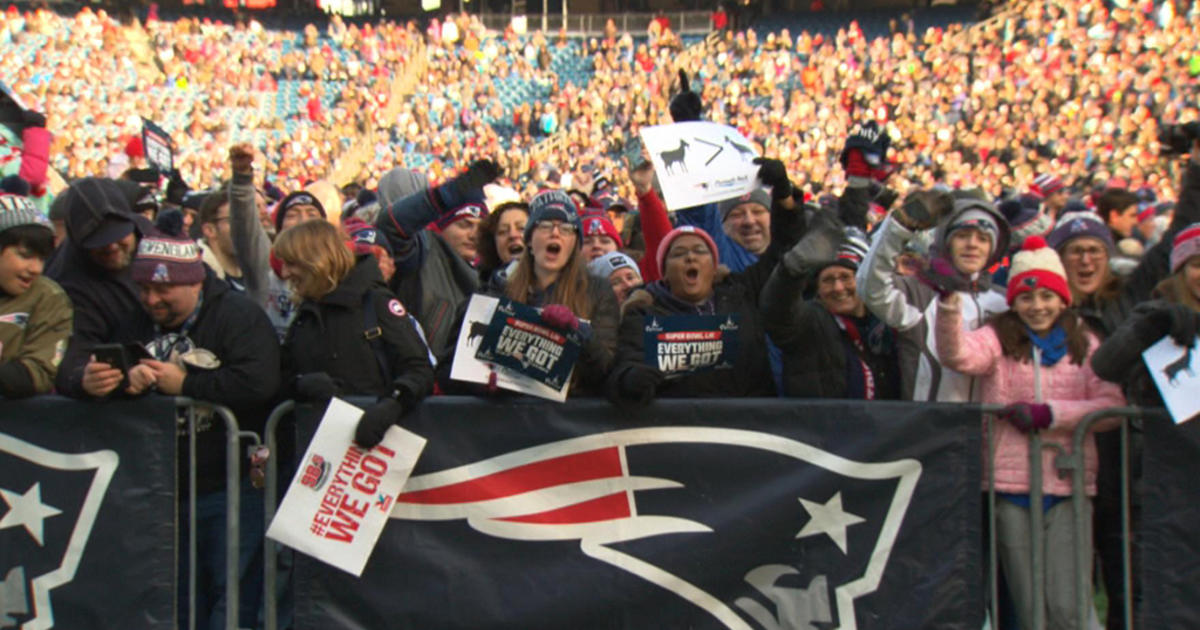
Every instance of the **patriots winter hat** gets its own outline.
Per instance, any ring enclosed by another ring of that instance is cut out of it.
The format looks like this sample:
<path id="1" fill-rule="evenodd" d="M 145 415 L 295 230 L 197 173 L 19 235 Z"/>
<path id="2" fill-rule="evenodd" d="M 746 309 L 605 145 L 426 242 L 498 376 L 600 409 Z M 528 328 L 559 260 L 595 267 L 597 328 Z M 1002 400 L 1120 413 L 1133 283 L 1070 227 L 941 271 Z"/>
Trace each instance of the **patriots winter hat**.
<path id="1" fill-rule="evenodd" d="M 22 196 L 5 194 L 0 196 L 0 233 L 19 226 L 32 225 L 44 227 L 53 230 L 48 219 L 44 217 L 29 198 Z"/>
<path id="2" fill-rule="evenodd" d="M 613 240 L 619 249 L 624 246 L 619 233 L 611 221 L 607 217 L 597 213 L 591 213 L 582 218 L 584 237 L 602 235 L 607 236 Z"/>
<path id="3" fill-rule="evenodd" d="M 138 247 L 138 252 L 131 266 L 131 275 L 134 282 L 141 283 L 179 285 L 201 283 L 205 277 L 205 269 L 200 250 L 194 240 L 155 234 L 142 239 Z"/>
<path id="4" fill-rule="evenodd" d="M 1091 211 L 1085 210 L 1064 213 L 1046 239 L 1049 246 L 1056 250 L 1060 250 L 1073 239 L 1084 237 L 1090 237 L 1098 239 L 1103 242 L 1110 256 L 1114 255 L 1115 247 L 1110 230 L 1097 214 Z"/>
<path id="5" fill-rule="evenodd" d="M 707 245 L 713 257 L 714 266 L 719 265 L 719 255 L 717 246 L 711 236 L 703 229 L 691 225 L 678 227 L 674 229 L 666 235 L 660 243 L 656 255 L 656 263 L 661 273 L 665 272 L 665 264 L 666 256 L 674 240 L 682 236 L 689 235 L 694 235 L 700 237 Z"/>
<path id="6" fill-rule="evenodd" d="M 718 206 L 723 223 L 727 219 L 729 214 L 737 207 L 743 204 L 750 203 L 758 204 L 770 211 L 771 205 L 771 198 L 769 193 L 764 189 L 760 188 L 756 188 L 748 193 L 729 199 L 720 202 Z"/>
<path id="7" fill-rule="evenodd" d="M 1031 187 L 1031 192 L 1043 198 L 1047 197 L 1063 189 L 1064 185 L 1061 179 L 1051 174 L 1045 173 L 1036 177 Z"/>
<path id="8" fill-rule="evenodd" d="M 627 255 L 618 251 L 614 251 L 603 255 L 589 262 L 587 268 L 589 274 L 599 279 L 608 280 L 612 273 L 624 268 L 630 268 L 641 278 L 640 271 L 635 261 Z"/>
<path id="9" fill-rule="evenodd" d="M 1200 255 L 1200 223 L 1193 223 L 1179 232 L 1174 239 L 1170 259 L 1171 273 L 1177 272 L 1191 257 Z"/>
<path id="10" fill-rule="evenodd" d="M 488 216 L 488 208 L 485 204 L 476 202 L 468 202 L 451 211 L 440 216 L 434 223 L 439 231 L 458 221 L 465 219 L 473 218 L 482 220 Z"/>
<path id="11" fill-rule="evenodd" d="M 282 230 L 282 224 L 288 210 L 291 208 L 303 205 L 309 205 L 315 207 L 323 218 L 327 216 L 326 210 L 317 197 L 306 191 L 294 191 L 283 198 L 277 206 L 275 211 L 274 222 L 277 233 Z"/>
<path id="12" fill-rule="evenodd" d="M 1013 257 L 1007 289 L 1007 303 L 1011 306 L 1020 294 L 1039 288 L 1049 289 L 1061 297 L 1068 306 L 1071 302 L 1071 295 L 1062 263 L 1056 251 L 1047 246 L 1045 239 L 1035 235 L 1025 240 L 1020 251 Z"/>
<path id="13" fill-rule="evenodd" d="M 537 194 L 531 201 L 529 205 L 529 218 L 524 229 L 524 241 L 528 243 L 532 242 L 532 237 L 535 226 L 541 221 L 556 220 L 573 225 L 577 233 L 582 230 L 576 206 L 574 202 L 569 195 L 559 190 L 546 190 Z M 582 245 L 582 237 L 576 240 L 577 247 Z"/>

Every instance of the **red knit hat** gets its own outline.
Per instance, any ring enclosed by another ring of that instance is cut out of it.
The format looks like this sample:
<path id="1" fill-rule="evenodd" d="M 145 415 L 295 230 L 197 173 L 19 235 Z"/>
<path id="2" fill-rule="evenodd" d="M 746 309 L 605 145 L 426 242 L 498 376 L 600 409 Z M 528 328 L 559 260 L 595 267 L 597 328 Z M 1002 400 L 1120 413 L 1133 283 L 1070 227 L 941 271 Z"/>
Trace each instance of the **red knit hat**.
<path id="1" fill-rule="evenodd" d="M 700 228 L 688 225 L 675 228 L 665 236 L 659 245 L 656 255 L 657 266 L 661 273 L 665 274 L 665 263 L 666 255 L 670 248 L 672 242 L 679 237 L 687 235 L 694 235 L 699 237 L 706 243 L 712 254 L 714 261 L 714 267 L 719 264 L 719 258 L 718 249 L 714 241 L 706 231 Z"/>
<path id="2" fill-rule="evenodd" d="M 1067 281 L 1066 274 L 1059 255 L 1052 249 L 1048 247 L 1043 237 L 1035 235 L 1025 239 L 1019 252 L 1013 257 L 1007 289 L 1007 303 L 1011 306 L 1020 294 L 1039 288 L 1046 288 L 1058 294 L 1067 305 L 1071 305 L 1071 295 Z"/>
<path id="3" fill-rule="evenodd" d="M 582 216 L 583 230 L 584 237 L 598 235 L 605 235 L 611 238 L 615 242 L 618 249 L 622 248 L 624 245 L 619 233 L 609 218 L 598 213 L 586 214 Z"/>
<path id="4" fill-rule="evenodd" d="M 1181 267 L 1192 257 L 1200 254 L 1200 223 L 1193 223 L 1179 232 L 1173 240 L 1173 246 L 1170 257 L 1170 265 L 1172 273 L 1178 272 Z"/>

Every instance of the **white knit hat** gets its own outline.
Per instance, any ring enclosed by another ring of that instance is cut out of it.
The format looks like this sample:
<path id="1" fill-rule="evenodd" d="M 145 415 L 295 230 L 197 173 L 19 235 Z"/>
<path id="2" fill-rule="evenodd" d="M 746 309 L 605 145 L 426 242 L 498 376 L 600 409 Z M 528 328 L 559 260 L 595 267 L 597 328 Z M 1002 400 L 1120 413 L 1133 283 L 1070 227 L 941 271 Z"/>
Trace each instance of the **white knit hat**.
<path id="1" fill-rule="evenodd" d="M 0 196 L 0 232 L 23 225 L 36 225 L 52 229 L 49 221 L 37 208 L 29 198 L 17 195 L 5 194 Z"/>
<path id="2" fill-rule="evenodd" d="M 1058 294 L 1068 306 L 1071 302 L 1071 293 L 1067 282 L 1065 270 L 1057 252 L 1048 247 L 1044 238 L 1036 235 L 1025 239 L 1021 249 L 1012 259 L 1007 290 L 1007 303 L 1011 306 L 1019 294 L 1039 288 L 1046 288 Z"/>

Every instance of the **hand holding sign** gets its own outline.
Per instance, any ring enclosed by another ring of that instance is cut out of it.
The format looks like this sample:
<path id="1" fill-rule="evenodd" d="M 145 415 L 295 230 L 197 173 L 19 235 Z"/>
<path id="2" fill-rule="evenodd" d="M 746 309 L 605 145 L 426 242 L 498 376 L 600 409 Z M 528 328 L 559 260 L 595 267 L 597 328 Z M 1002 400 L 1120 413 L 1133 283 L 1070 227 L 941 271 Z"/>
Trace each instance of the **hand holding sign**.
<path id="1" fill-rule="evenodd" d="M 756 153 L 752 144 L 734 128 L 707 122 L 688 122 L 671 125 L 643 127 L 641 136 L 657 173 L 666 205 L 671 210 L 701 205 L 739 196 L 752 190 L 758 186 L 759 165 L 754 163 Z"/>

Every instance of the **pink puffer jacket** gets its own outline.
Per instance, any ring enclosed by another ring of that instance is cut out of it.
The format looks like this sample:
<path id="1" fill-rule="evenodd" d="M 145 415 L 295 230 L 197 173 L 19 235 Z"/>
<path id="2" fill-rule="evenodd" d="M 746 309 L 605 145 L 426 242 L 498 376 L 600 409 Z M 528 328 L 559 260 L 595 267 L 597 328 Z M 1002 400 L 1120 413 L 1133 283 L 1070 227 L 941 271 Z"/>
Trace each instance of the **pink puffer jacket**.
<path id="1" fill-rule="evenodd" d="M 937 354 L 943 365 L 963 373 L 981 377 L 982 403 L 1008 404 L 1020 402 L 1035 402 L 1034 367 L 1032 362 L 1023 362 L 1004 356 L 994 328 L 988 324 L 974 331 L 963 331 L 960 325 L 961 316 L 958 308 L 939 301 L 936 335 Z M 1050 428 L 1041 432 L 1044 445 L 1061 444 L 1070 452 L 1074 428 L 1085 415 L 1096 410 L 1124 405 L 1126 401 L 1119 387 L 1098 378 L 1090 367 L 1091 356 L 1100 343 L 1095 336 L 1088 332 L 1089 350 L 1083 365 L 1075 365 L 1067 355 L 1053 366 L 1040 368 L 1043 399 L 1052 409 L 1053 422 Z M 1028 436 L 1005 421 L 996 421 L 995 485 L 998 492 L 1028 493 L 1030 488 Z M 1056 450 L 1044 449 L 1042 457 L 1043 491 L 1049 495 L 1068 496 L 1072 493 L 1070 477 L 1060 478 L 1054 463 Z M 1096 494 L 1095 482 L 1098 463 L 1094 436 L 1090 432 L 1084 443 L 1086 492 L 1089 497 Z M 1105 419 L 1094 425 L 1094 431 L 1105 431 L 1119 426 L 1119 419 Z M 987 454 L 984 450 L 984 488 L 987 487 Z"/>

